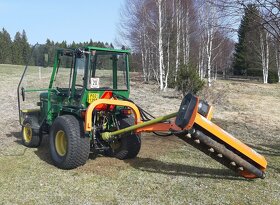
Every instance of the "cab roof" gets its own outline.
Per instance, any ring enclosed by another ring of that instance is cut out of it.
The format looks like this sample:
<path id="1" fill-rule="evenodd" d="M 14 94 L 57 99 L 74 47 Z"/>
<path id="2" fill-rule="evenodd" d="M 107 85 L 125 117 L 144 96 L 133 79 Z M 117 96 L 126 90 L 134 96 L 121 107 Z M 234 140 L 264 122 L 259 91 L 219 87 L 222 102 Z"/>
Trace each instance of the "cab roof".
<path id="1" fill-rule="evenodd" d="M 105 48 L 90 46 L 85 46 L 84 48 L 85 50 L 89 50 L 104 51 L 112 52 L 125 53 L 130 53 L 130 50 L 112 49 L 114 48 Z"/>

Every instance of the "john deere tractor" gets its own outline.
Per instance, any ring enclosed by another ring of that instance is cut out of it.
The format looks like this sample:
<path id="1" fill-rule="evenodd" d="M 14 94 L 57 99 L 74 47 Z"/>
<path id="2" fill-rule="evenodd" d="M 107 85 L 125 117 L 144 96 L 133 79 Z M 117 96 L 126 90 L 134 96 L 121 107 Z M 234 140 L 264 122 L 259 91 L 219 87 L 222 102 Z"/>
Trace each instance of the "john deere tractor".
<path id="1" fill-rule="evenodd" d="M 141 145 L 141 132 L 164 132 L 175 135 L 183 140 L 244 177 L 249 178 L 264 178 L 267 164 L 265 158 L 210 121 L 212 117 L 212 107 L 206 102 L 191 94 L 185 95 L 178 112 L 157 118 L 153 117 L 129 99 L 130 86 L 129 75 L 129 51 L 88 46 L 83 48 L 73 49 L 57 49 L 54 55 L 54 65 L 51 73 L 48 78 L 41 78 L 42 73 L 48 73 L 49 68 L 41 68 L 26 66 L 18 87 L 19 120 L 22 127 L 22 143 L 28 147 L 39 147 L 44 134 L 48 135 L 50 153 L 54 165 L 62 169 L 72 169 L 85 164 L 90 154 L 96 155 L 100 154 L 121 159 L 135 158 L 139 152 Z M 32 79 L 28 86 L 28 75 Z M 41 86 L 48 81 L 48 87 Z"/>

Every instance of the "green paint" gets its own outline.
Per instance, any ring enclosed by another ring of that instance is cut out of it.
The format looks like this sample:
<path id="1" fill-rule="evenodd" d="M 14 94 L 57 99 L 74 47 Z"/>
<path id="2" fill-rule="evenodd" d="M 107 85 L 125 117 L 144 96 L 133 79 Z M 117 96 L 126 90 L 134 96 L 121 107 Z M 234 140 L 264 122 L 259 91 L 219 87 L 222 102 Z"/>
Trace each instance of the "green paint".
<path id="1" fill-rule="evenodd" d="M 89 50 L 104 51 L 110 52 L 123 53 L 128 53 L 129 55 L 130 51 L 131 50 L 122 50 L 118 49 L 106 48 L 102 48 L 90 46 L 86 46 L 88 47 L 84 47 Z"/>
<path id="2" fill-rule="evenodd" d="M 117 62 L 118 60 L 116 55 L 113 55 L 112 60 L 113 74 L 113 89 L 117 89 L 118 87 L 117 88 L 118 84 L 117 79 L 118 79 L 117 72 L 118 71 L 117 68 Z"/>
<path id="3" fill-rule="evenodd" d="M 129 82 L 130 78 L 129 68 L 130 68 L 128 55 L 127 54 L 125 58 L 127 71 L 126 74 L 127 72 L 127 77 L 126 81 L 128 92 L 130 91 L 130 80 Z M 129 93 L 128 94 L 129 96 Z"/>

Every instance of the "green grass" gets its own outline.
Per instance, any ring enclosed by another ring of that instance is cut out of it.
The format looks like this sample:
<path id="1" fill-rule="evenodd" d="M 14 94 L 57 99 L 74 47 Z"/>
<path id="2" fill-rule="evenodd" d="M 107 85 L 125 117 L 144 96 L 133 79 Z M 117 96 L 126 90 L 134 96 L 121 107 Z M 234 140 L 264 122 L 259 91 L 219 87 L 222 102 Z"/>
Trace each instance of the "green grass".
<path id="1" fill-rule="evenodd" d="M 143 146 L 137 159 L 122 161 L 100 156 L 96 159 L 89 159 L 86 165 L 74 170 L 61 170 L 53 166 L 49 155 L 47 137 L 46 135 L 40 148 L 26 149 L 20 142 L 20 127 L 18 123 L 16 89 L 20 77 L 23 70 L 23 66 L 0 65 L 0 124 L 0 204 L 175 204 L 280 204 L 280 112 L 279 85 L 266 85 L 225 81 L 218 81 L 209 92 L 213 94 L 211 99 L 214 103 L 214 121 L 238 138 L 247 143 L 265 156 L 268 161 L 267 177 L 265 179 L 245 180 L 195 149 L 174 138 L 152 138 L 150 133 L 142 136 Z M 133 91 L 132 99 L 136 97 L 153 101 L 153 91 L 145 90 L 145 84 Z M 156 104 L 147 103 L 146 108 L 143 100 L 141 104 L 148 110 L 160 102 L 160 110 L 169 110 L 171 99 L 158 96 Z M 157 116 L 162 114 L 158 111 Z"/>

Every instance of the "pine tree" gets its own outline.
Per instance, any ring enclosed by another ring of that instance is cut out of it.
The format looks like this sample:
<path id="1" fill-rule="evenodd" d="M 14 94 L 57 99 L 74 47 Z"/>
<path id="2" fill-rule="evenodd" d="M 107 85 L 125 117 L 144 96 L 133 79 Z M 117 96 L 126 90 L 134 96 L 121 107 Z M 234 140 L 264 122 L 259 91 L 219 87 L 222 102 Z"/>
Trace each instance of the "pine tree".
<path id="1" fill-rule="evenodd" d="M 44 59 L 45 57 L 45 65 L 44 65 L 45 67 L 50 66 L 52 66 L 54 62 L 55 50 L 55 48 L 54 41 L 52 41 L 49 39 L 46 40 L 44 55 L 45 55 Z M 75 45 L 75 42 L 73 40 L 72 47 L 76 46 Z M 46 60 L 46 56 L 47 54 L 47 58 Z"/>
<path id="2" fill-rule="evenodd" d="M 22 52 L 22 38 L 20 32 L 17 32 L 15 35 L 14 40 L 12 46 L 12 54 L 13 52 L 12 59 L 12 64 L 22 65 L 24 61 L 23 59 Z"/>
<path id="3" fill-rule="evenodd" d="M 12 45 L 12 41 L 9 33 L 8 33 L 3 27 L 2 32 L 0 32 L 0 64 L 10 64 L 12 59 L 12 51 L 11 49 Z"/>
<path id="4" fill-rule="evenodd" d="M 90 39 L 90 41 L 88 45 L 90 46 L 94 46 L 94 43 L 92 39 Z"/>
<path id="5" fill-rule="evenodd" d="M 24 65 L 28 63 L 30 56 L 31 50 L 30 46 L 28 42 L 27 36 L 25 30 L 22 31 L 21 40 L 22 55 L 23 63 Z"/>
<path id="6" fill-rule="evenodd" d="M 235 46 L 234 63 L 233 67 L 234 69 L 234 73 L 235 75 L 239 75 L 244 74 L 247 68 L 247 66 L 245 58 L 245 30 L 249 23 L 247 18 L 244 16 L 241 22 L 238 32 L 238 42 Z"/>
<path id="7" fill-rule="evenodd" d="M 238 42 L 235 46 L 235 50 L 233 66 L 235 75 L 242 75 L 246 74 L 249 69 L 254 70 L 261 69 L 261 65 L 260 60 L 258 56 L 258 52 L 257 52 L 260 47 L 260 42 L 259 40 L 261 23 L 259 17 L 259 12 L 255 5 L 251 4 L 245 8 L 245 12 L 240 25 L 238 32 Z"/>
<path id="8" fill-rule="evenodd" d="M 27 64 L 27 63 L 29 59 L 31 50 L 30 46 L 28 42 L 27 36 L 25 30 L 23 30 L 21 35 L 20 31 L 16 33 L 14 39 L 12 46 L 12 63 L 14 64 L 23 65 Z"/>

